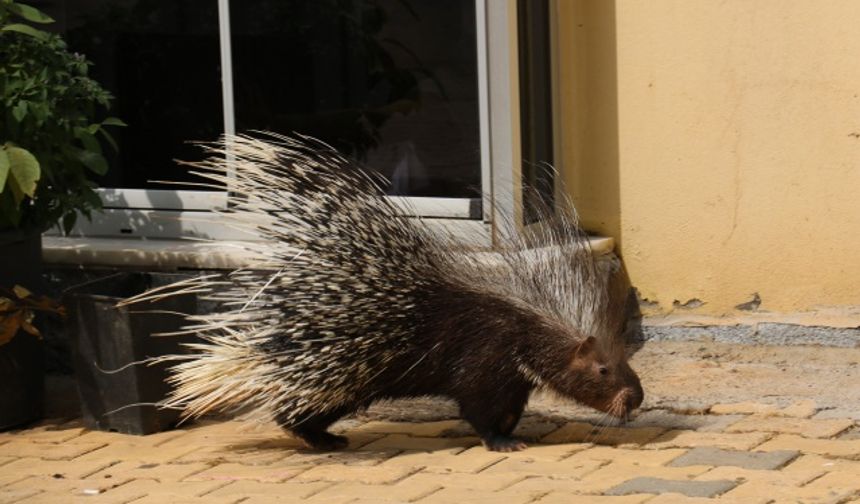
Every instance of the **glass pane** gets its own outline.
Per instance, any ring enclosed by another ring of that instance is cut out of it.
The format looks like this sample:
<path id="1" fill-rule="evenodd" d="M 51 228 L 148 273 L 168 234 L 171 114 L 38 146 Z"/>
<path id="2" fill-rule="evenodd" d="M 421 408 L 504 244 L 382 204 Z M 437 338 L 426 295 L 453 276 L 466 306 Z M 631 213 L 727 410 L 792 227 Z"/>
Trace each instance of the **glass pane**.
<path id="1" fill-rule="evenodd" d="M 37 5 L 58 21 L 47 28 L 61 33 L 67 40 L 70 50 L 85 54 L 94 64 L 90 74 L 116 97 L 110 113 L 127 122 L 128 128 L 114 128 L 113 133 L 119 144 L 118 156 L 105 144 L 111 167 L 110 173 L 99 183 L 105 187 L 140 188 L 177 188 L 147 182 L 151 180 L 192 180 L 174 160 L 196 160 L 202 157 L 200 149 L 187 142 L 216 140 L 223 130 L 217 2 L 213 0 L 46 0 Z"/>
<path id="2" fill-rule="evenodd" d="M 481 193 L 475 2 L 462 0 L 244 0 L 231 2 L 231 18 L 236 118 L 237 131 L 268 130 L 286 134 L 297 132 L 322 139 L 390 180 L 389 194 L 417 196 L 478 197 Z"/>
<path id="3" fill-rule="evenodd" d="M 550 36 L 549 31 L 549 0 L 518 0 L 518 29 L 519 45 L 521 133 L 523 164 L 522 171 L 524 188 L 524 219 L 526 224 L 534 222 L 541 217 L 541 212 L 552 210 L 554 201 L 554 171 L 550 168 L 554 159 Z"/>

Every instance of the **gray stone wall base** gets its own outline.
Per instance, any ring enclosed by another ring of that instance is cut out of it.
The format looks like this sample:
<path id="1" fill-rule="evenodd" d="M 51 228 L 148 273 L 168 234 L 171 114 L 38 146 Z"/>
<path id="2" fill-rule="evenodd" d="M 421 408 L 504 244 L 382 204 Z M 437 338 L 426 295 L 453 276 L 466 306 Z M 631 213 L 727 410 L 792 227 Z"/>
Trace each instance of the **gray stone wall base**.
<path id="1" fill-rule="evenodd" d="M 634 339 L 640 341 L 712 341 L 721 343 L 788 346 L 807 345 L 849 348 L 860 348 L 860 328 L 842 328 L 766 322 L 748 325 L 712 326 L 665 326 L 649 325 L 646 318 L 634 335 Z"/>

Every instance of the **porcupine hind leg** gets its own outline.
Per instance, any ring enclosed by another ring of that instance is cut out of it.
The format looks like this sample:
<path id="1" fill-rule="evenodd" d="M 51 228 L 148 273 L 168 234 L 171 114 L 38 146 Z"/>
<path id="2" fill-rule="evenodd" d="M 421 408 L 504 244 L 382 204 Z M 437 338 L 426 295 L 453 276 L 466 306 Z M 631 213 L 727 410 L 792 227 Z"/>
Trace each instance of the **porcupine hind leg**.
<path id="1" fill-rule="evenodd" d="M 338 450 L 347 447 L 349 442 L 347 437 L 333 434 L 327 431 L 328 427 L 347 413 L 342 411 L 336 411 L 322 414 L 310 413 L 300 416 L 300 420 L 288 423 L 283 416 L 278 416 L 278 424 L 299 438 L 310 448 L 315 450 L 326 451 Z"/>
<path id="2" fill-rule="evenodd" d="M 529 390 L 516 391 L 502 400 L 495 396 L 489 396 L 478 400 L 474 398 L 464 401 L 460 401 L 461 416 L 470 423 L 481 438 L 483 445 L 491 451 L 507 452 L 518 451 L 527 448 L 526 443 L 511 436 L 511 434 L 518 423 L 528 399 Z"/>

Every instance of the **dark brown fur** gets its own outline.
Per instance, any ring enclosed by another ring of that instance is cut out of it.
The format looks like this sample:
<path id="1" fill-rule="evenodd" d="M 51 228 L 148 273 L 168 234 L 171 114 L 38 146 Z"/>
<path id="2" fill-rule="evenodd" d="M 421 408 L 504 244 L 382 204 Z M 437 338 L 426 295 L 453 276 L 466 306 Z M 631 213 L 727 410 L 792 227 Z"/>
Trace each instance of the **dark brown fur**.
<path id="1" fill-rule="evenodd" d="M 624 416 L 641 404 L 643 393 L 638 378 L 623 358 L 612 360 L 603 354 L 592 337 L 587 338 L 561 327 L 546 326 L 544 319 L 527 308 L 515 306 L 502 299 L 450 285 L 436 285 L 415 293 L 420 302 L 411 325 L 419 329 L 397 353 L 397 359 L 375 378 L 365 397 L 360 397 L 336 411 L 321 413 L 309 411 L 299 416 L 300 422 L 281 425 L 318 449 L 334 449 L 346 446 L 346 438 L 327 433 L 328 426 L 343 416 L 364 409 L 376 400 L 424 396 L 440 396 L 453 399 L 459 406 L 462 417 L 472 425 L 488 450 L 509 451 L 525 448 L 524 443 L 511 437 L 536 382 L 523 374 L 523 366 L 534 371 L 541 382 L 557 393 L 616 416 Z"/>

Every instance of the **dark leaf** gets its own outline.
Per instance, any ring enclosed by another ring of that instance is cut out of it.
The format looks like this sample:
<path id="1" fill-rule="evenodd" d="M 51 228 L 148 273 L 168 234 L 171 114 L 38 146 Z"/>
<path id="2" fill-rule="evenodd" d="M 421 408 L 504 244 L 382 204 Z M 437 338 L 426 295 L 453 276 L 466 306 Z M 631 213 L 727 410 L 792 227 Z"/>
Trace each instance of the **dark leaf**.
<path id="1" fill-rule="evenodd" d="M 114 117 L 108 117 L 101 122 L 102 125 L 109 126 L 118 126 L 125 127 L 128 125 L 118 118 Z"/>
<path id="2" fill-rule="evenodd" d="M 35 157 L 27 150 L 17 147 L 7 147 L 6 150 L 10 163 L 10 185 L 13 189 L 13 191 L 20 192 L 18 200 L 19 204 L 22 198 L 20 195 L 26 195 L 32 198 L 34 195 L 37 183 L 41 176 L 41 172 L 39 163 Z"/>
<path id="3" fill-rule="evenodd" d="M 76 156 L 81 163 L 98 175 L 103 175 L 107 173 L 108 169 L 108 164 L 104 157 L 99 153 L 87 150 L 76 149 Z"/>
<path id="4" fill-rule="evenodd" d="M 23 121 L 27 114 L 27 109 L 28 107 L 27 102 L 22 100 L 18 102 L 16 106 L 12 108 L 12 114 L 16 121 L 21 122 Z"/>
<path id="5" fill-rule="evenodd" d="M 77 212 L 69 212 L 63 216 L 62 221 L 62 225 L 64 232 L 67 236 L 71 231 L 75 224 L 77 219 Z"/>
<path id="6" fill-rule="evenodd" d="M 8 176 L 10 169 L 10 161 L 7 153 L 5 148 L 0 147 L 0 193 L 2 193 L 5 187 L 6 180 Z"/>
<path id="7" fill-rule="evenodd" d="M 35 38 L 41 40 L 47 40 L 48 36 L 46 32 L 34 28 L 28 25 L 22 24 L 10 24 L 0 28 L 0 31 L 5 32 L 16 32 L 24 34 Z"/>
<path id="8" fill-rule="evenodd" d="M 33 23 L 45 24 L 54 22 L 55 20 L 41 11 L 31 6 L 18 3 L 9 3 L 6 8 L 10 11 Z"/>

